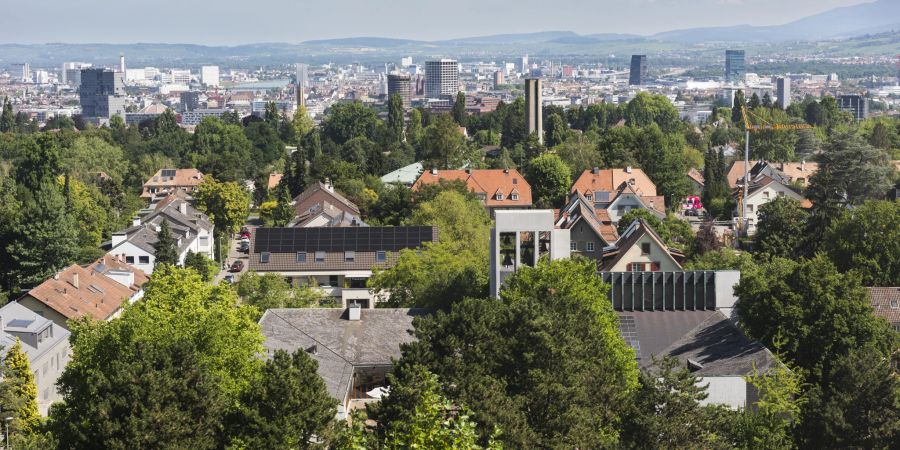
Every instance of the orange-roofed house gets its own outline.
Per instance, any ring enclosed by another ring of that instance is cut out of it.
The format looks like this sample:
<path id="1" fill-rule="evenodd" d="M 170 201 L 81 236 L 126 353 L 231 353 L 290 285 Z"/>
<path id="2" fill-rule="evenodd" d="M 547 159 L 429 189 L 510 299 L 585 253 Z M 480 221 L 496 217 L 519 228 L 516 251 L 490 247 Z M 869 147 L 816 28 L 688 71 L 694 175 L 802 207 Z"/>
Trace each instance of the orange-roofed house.
<path id="1" fill-rule="evenodd" d="M 197 186 L 204 180 L 204 176 L 198 169 L 161 169 L 144 183 L 141 197 L 148 199 L 176 191 L 180 191 L 189 194 L 197 190 Z"/>
<path id="2" fill-rule="evenodd" d="M 627 167 L 623 169 L 599 169 L 585 170 L 572 186 L 570 193 L 583 195 L 587 201 L 592 202 L 596 211 L 604 210 L 614 225 L 630 210 L 641 208 L 646 209 L 661 219 L 665 217 L 665 204 L 664 197 L 657 195 L 656 186 L 642 170 L 637 168 Z"/>
<path id="3" fill-rule="evenodd" d="M 271 190 L 275 189 L 280 183 L 283 177 L 283 174 L 278 172 L 274 172 L 269 175 L 267 185 L 267 189 Z"/>
<path id="4" fill-rule="evenodd" d="M 463 181 L 471 191 L 475 193 L 483 202 L 490 213 L 499 209 L 516 209 L 529 208 L 533 205 L 531 187 L 521 174 L 515 169 L 441 170 L 433 169 L 422 173 L 412 187 L 414 191 L 423 185 L 436 184 L 442 181 Z"/>

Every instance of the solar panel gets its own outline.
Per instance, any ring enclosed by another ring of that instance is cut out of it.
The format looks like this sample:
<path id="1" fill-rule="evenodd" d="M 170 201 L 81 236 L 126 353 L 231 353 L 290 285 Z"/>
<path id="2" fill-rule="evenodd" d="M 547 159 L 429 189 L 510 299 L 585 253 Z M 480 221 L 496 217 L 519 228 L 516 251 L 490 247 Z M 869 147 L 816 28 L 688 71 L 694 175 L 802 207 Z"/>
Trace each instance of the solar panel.
<path id="1" fill-rule="evenodd" d="M 257 228 L 254 252 L 290 253 L 323 251 L 328 252 L 359 251 L 363 252 L 386 251 L 398 251 L 405 248 L 418 248 L 425 242 L 433 242 L 433 227 L 367 227 L 363 228 Z"/>
<path id="2" fill-rule="evenodd" d="M 619 327 L 620 333 L 627 344 L 635 350 L 636 358 L 639 362 L 642 358 L 639 339 L 636 328 L 636 324 L 634 316 L 628 315 L 620 315 L 619 320 Z"/>
<path id="3" fill-rule="evenodd" d="M 173 179 L 176 175 L 177 171 L 176 169 L 163 169 L 161 175 L 163 177 L 173 177 Z"/>

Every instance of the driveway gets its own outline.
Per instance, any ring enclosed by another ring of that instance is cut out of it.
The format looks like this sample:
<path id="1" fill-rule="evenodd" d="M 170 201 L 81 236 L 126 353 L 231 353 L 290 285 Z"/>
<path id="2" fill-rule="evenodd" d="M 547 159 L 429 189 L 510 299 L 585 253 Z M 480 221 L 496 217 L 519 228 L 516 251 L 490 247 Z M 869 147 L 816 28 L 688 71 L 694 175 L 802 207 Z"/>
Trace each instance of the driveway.
<path id="1" fill-rule="evenodd" d="M 219 272 L 215 278 L 214 284 L 219 284 L 228 275 L 233 275 L 236 281 L 240 279 L 241 275 L 248 270 L 249 262 L 249 255 L 239 251 L 240 239 L 239 234 L 235 234 L 228 241 L 228 251 L 226 261 L 226 267 Z M 233 273 L 229 271 L 233 262 L 239 260 L 243 261 L 244 266 L 240 272 Z M 255 231 L 256 227 L 248 226 L 252 235 Z"/>

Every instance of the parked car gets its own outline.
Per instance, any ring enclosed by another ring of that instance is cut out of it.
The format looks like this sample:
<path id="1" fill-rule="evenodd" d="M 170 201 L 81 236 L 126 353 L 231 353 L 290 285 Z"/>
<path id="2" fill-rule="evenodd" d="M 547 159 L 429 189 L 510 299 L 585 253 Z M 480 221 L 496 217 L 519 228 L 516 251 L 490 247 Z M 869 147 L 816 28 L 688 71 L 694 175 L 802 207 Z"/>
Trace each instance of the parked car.
<path id="1" fill-rule="evenodd" d="M 243 228 L 240 233 L 240 236 L 243 240 L 244 238 L 249 239 L 251 235 L 251 234 L 248 228 Z"/>
<path id="2" fill-rule="evenodd" d="M 223 280 L 225 283 L 232 284 L 235 282 L 235 278 L 234 275 L 226 275 Z"/>
<path id="3" fill-rule="evenodd" d="M 239 245 L 239 251 L 245 253 L 249 253 L 249 249 L 250 245 L 249 246 L 249 241 L 244 241 L 242 240 Z"/>
<path id="4" fill-rule="evenodd" d="M 244 265 L 243 261 L 239 260 L 233 262 L 229 270 L 231 272 L 239 272 L 243 269 Z"/>

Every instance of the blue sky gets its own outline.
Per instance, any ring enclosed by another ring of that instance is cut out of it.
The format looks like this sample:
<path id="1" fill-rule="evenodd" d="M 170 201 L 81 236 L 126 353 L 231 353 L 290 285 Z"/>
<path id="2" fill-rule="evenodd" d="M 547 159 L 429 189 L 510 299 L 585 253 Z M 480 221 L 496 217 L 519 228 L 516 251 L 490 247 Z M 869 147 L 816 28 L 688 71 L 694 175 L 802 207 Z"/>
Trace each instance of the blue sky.
<path id="1" fill-rule="evenodd" d="M 43 0 L 0 0 L 0 43 L 87 42 L 122 43 L 146 42 L 227 45 L 262 42 L 301 42 L 306 40 L 361 36 L 371 36 L 431 40 L 505 33 L 556 30 L 567 30 L 583 33 L 626 33 L 647 34 L 684 28 L 745 24 L 777 25 L 841 6 L 865 3 L 872 0 L 439 0 L 254 0 Z"/>

